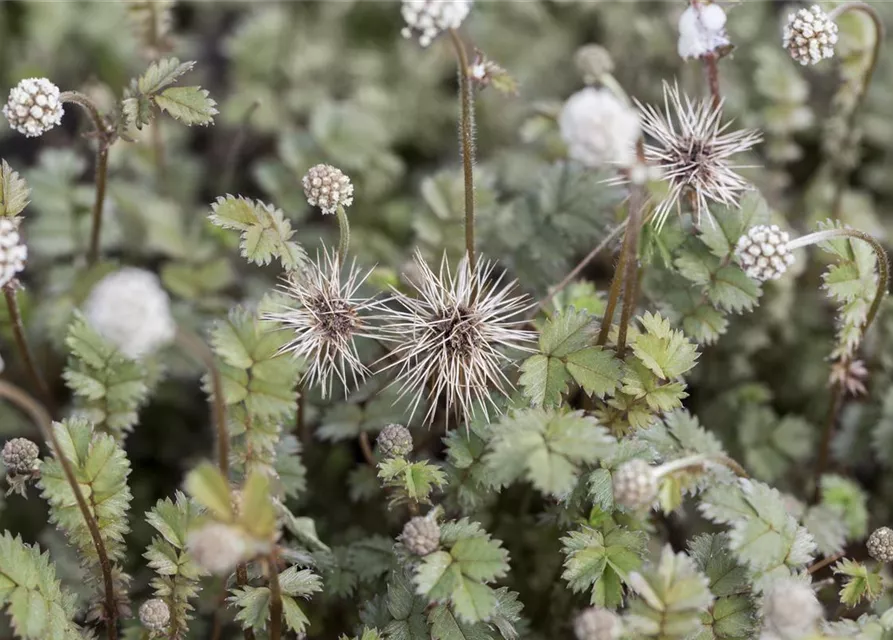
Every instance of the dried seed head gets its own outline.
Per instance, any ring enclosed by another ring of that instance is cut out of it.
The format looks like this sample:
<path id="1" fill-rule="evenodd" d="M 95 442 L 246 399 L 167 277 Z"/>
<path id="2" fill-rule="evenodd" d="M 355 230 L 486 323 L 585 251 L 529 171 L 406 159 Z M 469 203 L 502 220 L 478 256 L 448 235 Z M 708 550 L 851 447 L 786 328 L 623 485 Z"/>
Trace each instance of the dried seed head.
<path id="1" fill-rule="evenodd" d="M 835 361 L 831 364 L 829 379 L 829 385 L 839 384 L 851 395 L 855 396 L 864 395 L 868 392 L 865 382 L 868 376 L 868 370 L 862 360 L 851 360 L 848 358 L 842 358 Z"/>
<path id="2" fill-rule="evenodd" d="M 159 279 L 155 274 L 142 269 L 127 267 L 106 275 L 91 291 L 84 305 L 85 316 L 91 327 L 129 358 L 138 359 L 154 352 L 171 342 L 176 334 L 176 324 L 170 310 L 170 300 Z"/>
<path id="3" fill-rule="evenodd" d="M 434 552 L 439 548 L 440 542 L 440 528 L 438 524 L 435 520 L 420 516 L 417 516 L 408 521 L 404 527 L 400 537 L 401 541 L 408 551 L 413 554 L 419 556 L 424 556 Z"/>
<path id="4" fill-rule="evenodd" d="M 816 64 L 823 59 L 834 57 L 834 47 L 838 39 L 838 27 L 818 5 L 814 5 L 809 9 L 801 9 L 794 13 L 789 14 L 788 19 L 783 31 L 783 45 L 789 52 L 794 60 L 798 61 L 801 65 Z"/>
<path id="5" fill-rule="evenodd" d="M 60 123 L 64 112 L 58 87 L 45 78 L 29 78 L 21 81 L 10 92 L 7 103 L 3 108 L 3 113 L 12 128 L 28 137 L 40 136 Z"/>
<path id="6" fill-rule="evenodd" d="M 156 598 L 145 601 L 141 606 L 139 612 L 140 622 L 149 630 L 153 632 L 161 632 L 165 631 L 170 621 L 170 610 L 166 602 L 161 599 Z"/>
<path id="7" fill-rule="evenodd" d="M 819 622 L 823 617 L 823 609 L 810 585 L 796 579 L 780 579 L 773 583 L 764 594 L 762 613 L 764 631 L 782 640 L 796 640 L 806 637 L 815 632 Z"/>
<path id="8" fill-rule="evenodd" d="M 323 214 L 335 214 L 339 206 L 346 208 L 353 204 L 353 195 L 354 189 L 349 177 L 336 167 L 325 164 L 318 164 L 308 170 L 302 180 L 305 195 L 310 205 L 319 207 Z"/>
<path id="9" fill-rule="evenodd" d="M 35 472 L 38 468 L 40 464 L 39 457 L 39 449 L 37 444 L 25 438 L 15 438 L 6 442 L 2 450 L 2 460 L 9 474 L 14 475 L 29 475 Z"/>
<path id="10" fill-rule="evenodd" d="M 893 562 L 893 530 L 887 527 L 881 527 L 872 532 L 866 544 L 867 549 L 870 556 L 879 562 L 884 563 L 889 563 Z"/>
<path id="11" fill-rule="evenodd" d="M 389 424 L 379 434 L 377 438 L 377 443 L 379 451 L 384 458 L 405 457 L 411 453 L 413 449 L 413 442 L 411 434 L 407 428 L 398 424 Z"/>
<path id="12" fill-rule="evenodd" d="M 407 26 L 403 28 L 402 35 L 406 38 L 417 37 L 421 46 L 426 47 L 439 35 L 446 30 L 458 28 L 469 14 L 472 4 L 472 0 L 403 0 L 401 10 L 402 16 Z"/>
<path id="13" fill-rule="evenodd" d="M 659 483 L 654 468 L 645 461 L 640 459 L 632 459 L 622 464 L 613 474 L 613 492 L 615 504 L 631 509 L 638 509 L 650 506 L 657 497 Z"/>
<path id="14" fill-rule="evenodd" d="M 247 559 L 251 548 L 244 536 L 238 529 L 221 523 L 211 522 L 189 533 L 187 539 L 187 550 L 198 565 L 205 570 L 216 575 L 225 575 L 229 573 L 241 562 Z"/>
<path id="15" fill-rule="evenodd" d="M 762 281 L 779 278 L 795 261 L 794 254 L 788 249 L 787 244 L 790 240 L 789 233 L 781 231 L 777 225 L 758 225 L 753 227 L 744 235 L 740 237 L 735 250 L 737 259 L 749 277 Z"/>
<path id="16" fill-rule="evenodd" d="M 587 44 L 578 49 L 574 57 L 574 63 L 584 82 L 588 85 L 594 84 L 598 82 L 605 76 L 614 72 L 614 64 L 609 52 L 602 46 L 595 44 Z"/>
<path id="17" fill-rule="evenodd" d="M 27 246 L 22 242 L 16 223 L 8 217 L 0 218 L 0 287 L 5 286 L 19 273 L 24 270 L 27 253 Z"/>
<path id="18" fill-rule="evenodd" d="M 590 607 L 578 614 L 574 621 L 574 630 L 577 640 L 615 640 L 620 637 L 621 627 L 618 616 L 611 611 L 600 607 Z"/>
<path id="19" fill-rule="evenodd" d="M 679 37 L 677 48 L 679 55 L 684 59 L 700 58 L 710 54 L 714 54 L 730 45 L 726 29 L 726 15 L 722 7 L 714 3 L 705 5 L 699 4 L 691 4 L 682 14 L 678 23 Z"/>
<path id="20" fill-rule="evenodd" d="M 567 100 L 559 117 L 559 125 L 562 137 L 567 145 L 569 157 L 588 167 L 598 168 L 607 165 L 627 166 L 634 160 L 636 143 L 641 133 L 638 116 L 635 111 L 619 100 L 610 90 L 587 87 L 577 92 Z"/>

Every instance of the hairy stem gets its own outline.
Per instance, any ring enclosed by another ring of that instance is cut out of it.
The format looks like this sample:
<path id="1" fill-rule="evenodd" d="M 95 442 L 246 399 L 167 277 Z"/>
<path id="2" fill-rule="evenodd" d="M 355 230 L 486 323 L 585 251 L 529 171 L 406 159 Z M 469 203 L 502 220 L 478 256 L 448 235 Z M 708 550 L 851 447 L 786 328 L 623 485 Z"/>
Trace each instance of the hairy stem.
<path id="1" fill-rule="evenodd" d="M 245 563 L 237 565 L 236 572 L 236 584 L 239 586 L 244 586 L 248 584 L 248 578 L 247 567 Z M 243 629 L 243 634 L 244 640 L 255 640 L 255 635 L 252 628 Z"/>
<path id="2" fill-rule="evenodd" d="M 164 140 L 162 133 L 162 121 L 157 113 L 150 126 L 153 151 L 153 161 L 154 161 L 158 185 L 161 191 L 164 191 L 167 183 L 167 170 L 165 156 Z"/>
<path id="3" fill-rule="evenodd" d="M 222 380 L 211 350 L 199 336 L 180 327 L 177 333 L 177 342 L 206 366 L 211 381 L 212 389 L 211 405 L 212 409 L 212 420 L 216 428 L 218 444 L 218 464 L 223 476 L 229 478 L 229 435 L 226 423 L 226 414 L 223 396 Z"/>
<path id="4" fill-rule="evenodd" d="M 730 457 L 720 454 L 696 454 L 671 461 L 663 464 L 655 468 L 654 472 L 657 477 L 662 477 L 669 474 L 686 469 L 701 467 L 708 463 L 718 463 L 727 467 L 739 477 L 745 478 L 749 477 L 747 473 L 739 463 Z"/>
<path id="5" fill-rule="evenodd" d="M 718 58 L 716 54 L 711 52 L 704 56 L 703 58 L 713 109 L 718 110 L 722 104 L 722 99 L 720 91 L 719 79 Z"/>
<path id="6" fill-rule="evenodd" d="M 622 251 L 626 253 L 623 293 L 623 304 L 619 329 L 617 348 L 618 357 L 622 358 L 626 347 L 626 339 L 628 327 L 636 304 L 636 294 L 638 287 L 638 253 L 639 235 L 642 224 L 642 212 L 644 201 L 644 194 L 641 186 L 635 185 L 630 195 L 628 223 L 626 229 Z"/>
<path id="7" fill-rule="evenodd" d="M 605 311 L 603 316 L 599 333 L 597 338 L 596 345 L 603 346 L 606 344 L 613 320 L 622 287 L 625 271 L 626 252 L 622 249 L 614 271 L 609 291 L 609 295 Z"/>
<path id="8" fill-rule="evenodd" d="M 461 38 L 456 30 L 451 28 L 449 32 L 452 43 L 456 53 L 459 68 L 458 72 L 459 78 L 461 115 L 460 120 L 460 136 L 461 140 L 465 195 L 465 237 L 466 251 L 469 257 L 469 265 L 472 271 L 476 267 L 474 217 L 474 180 L 473 176 L 474 154 L 474 102 L 473 87 L 466 48 Z"/>
<path id="9" fill-rule="evenodd" d="M 4 397 L 18 406 L 29 415 L 38 427 L 44 440 L 49 443 L 71 489 L 89 531 L 91 538 L 96 549 L 104 584 L 107 636 L 109 640 L 116 640 L 118 636 L 117 629 L 117 610 L 111 564 L 97 523 L 82 492 L 71 463 L 66 456 L 56 436 L 50 416 L 38 402 L 21 389 L 5 381 L 0 380 L 0 397 Z"/>
<path id="10" fill-rule="evenodd" d="M 52 410 L 53 400 L 48 385 L 37 367 L 36 362 L 24 332 L 24 328 L 14 283 L 9 283 L 3 288 L 6 301 L 14 340 L 32 384 L 49 409 Z"/>
<path id="11" fill-rule="evenodd" d="M 819 571 L 825 567 L 843 558 L 846 554 L 843 550 L 814 563 L 807 568 L 807 573 L 811 575 Z"/>
<path id="12" fill-rule="evenodd" d="M 278 574 L 278 570 L 277 551 L 275 546 L 267 560 L 269 575 L 268 581 L 270 592 L 270 640 L 280 640 L 282 632 L 282 618 L 283 610 L 282 597 Z"/>
<path id="13" fill-rule="evenodd" d="M 838 417 L 843 404 L 844 392 L 844 387 L 842 383 L 836 382 L 831 387 L 831 400 L 826 420 L 823 426 L 822 435 L 815 470 L 815 476 L 814 501 L 818 500 L 820 493 L 820 481 L 826 470 L 830 454 L 830 446 Z"/>
<path id="14" fill-rule="evenodd" d="M 339 238 L 338 261 L 339 265 L 343 265 L 347 259 L 350 243 L 350 228 L 349 221 L 343 206 L 339 205 L 336 210 L 339 229 Z"/>
<path id="15" fill-rule="evenodd" d="M 369 465 L 373 467 L 377 465 L 375 458 L 367 432 L 363 431 L 358 435 L 359 442 L 364 458 Z"/>

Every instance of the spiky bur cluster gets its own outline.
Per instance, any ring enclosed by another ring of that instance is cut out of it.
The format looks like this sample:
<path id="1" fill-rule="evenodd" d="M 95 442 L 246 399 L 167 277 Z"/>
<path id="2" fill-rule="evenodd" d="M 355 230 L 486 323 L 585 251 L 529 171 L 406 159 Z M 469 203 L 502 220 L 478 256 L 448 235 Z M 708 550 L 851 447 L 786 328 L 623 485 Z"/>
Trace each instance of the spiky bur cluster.
<path id="1" fill-rule="evenodd" d="M 724 10 L 717 4 L 713 3 L 705 5 L 698 3 L 693 3 L 685 9 L 680 17 L 678 25 L 679 35 L 677 46 L 678 54 L 684 59 L 694 59 L 717 53 L 731 45 L 725 28 L 727 17 Z"/>
<path id="2" fill-rule="evenodd" d="M 867 550 L 870 556 L 879 562 L 884 563 L 889 563 L 893 562 L 893 530 L 887 527 L 881 527 L 872 532 L 866 543 Z"/>
<path id="3" fill-rule="evenodd" d="M 127 267 L 107 275 L 91 291 L 84 305 L 84 312 L 90 326 L 112 344 L 125 356 L 136 360 L 155 352 L 172 341 L 176 333 L 176 324 L 171 313 L 169 296 L 154 273 L 142 269 Z"/>
<path id="4" fill-rule="evenodd" d="M 9 218 L 0 218 L 0 287 L 4 286 L 14 279 L 17 274 L 24 270 L 27 253 L 27 246 L 22 242 L 16 222 Z"/>
<path id="5" fill-rule="evenodd" d="M 823 608 L 810 584 L 794 579 L 781 579 L 772 583 L 764 595 L 762 612 L 763 624 L 763 637 L 782 639 L 806 637 L 816 632 L 819 623 L 823 617 Z"/>
<path id="6" fill-rule="evenodd" d="M 405 457 L 411 453 L 413 449 L 413 443 L 412 436 L 408 429 L 402 425 L 396 424 L 389 424 L 379 434 L 376 441 L 379 451 L 384 458 Z"/>
<path id="7" fill-rule="evenodd" d="M 6 480 L 9 485 L 8 493 L 18 493 L 24 497 L 28 482 L 38 476 L 40 465 L 38 444 L 24 438 L 13 438 L 5 443 L 0 455 L 7 472 Z"/>
<path id="8" fill-rule="evenodd" d="M 305 359 L 308 364 L 305 379 L 309 384 L 320 387 L 324 397 L 330 396 L 333 380 L 336 376 L 346 387 L 351 380 L 355 387 L 369 373 L 359 356 L 355 342 L 358 337 L 378 338 L 377 330 L 368 322 L 373 318 L 366 313 L 377 307 L 378 303 L 358 295 L 358 291 L 370 273 L 362 274 L 354 264 L 344 270 L 336 253 L 324 250 L 322 256 L 311 262 L 300 272 L 290 274 L 281 289 L 292 302 L 280 305 L 280 311 L 263 313 L 262 319 L 279 323 L 283 330 L 292 332 L 292 337 L 279 351 Z"/>
<path id="9" fill-rule="evenodd" d="M 586 166 L 595 168 L 607 165 L 625 166 L 631 163 L 635 156 L 635 145 L 640 135 L 639 118 L 635 111 L 619 100 L 609 89 L 586 87 L 570 97 L 565 104 L 559 117 L 559 125 L 562 137 L 567 145 L 570 157 Z"/>
<path id="10" fill-rule="evenodd" d="M 695 102 L 681 93 L 679 87 L 665 82 L 663 88 L 665 109 L 663 113 L 655 107 L 638 103 L 644 132 L 653 139 L 644 148 L 646 163 L 658 167 L 669 188 L 668 193 L 655 209 L 655 223 L 659 228 L 674 209 L 680 211 L 685 197 L 691 198 L 695 216 L 699 222 L 703 214 L 709 215 L 708 202 L 714 202 L 729 206 L 737 206 L 740 197 L 749 185 L 735 170 L 742 167 L 729 163 L 732 156 L 747 151 L 761 140 L 761 134 L 754 130 L 727 131 L 729 124 L 722 124 L 722 105 L 714 106 L 709 97 Z"/>
<path id="11" fill-rule="evenodd" d="M 529 307 L 527 297 L 513 295 L 515 282 L 503 284 L 503 274 L 495 276 L 495 263 L 481 262 L 471 268 L 467 256 L 460 261 L 455 273 L 451 273 L 446 257 L 442 259 L 438 275 L 429 267 L 421 255 L 416 254 L 419 276 L 412 284 L 418 294 L 415 298 L 396 291 L 394 300 L 400 308 L 392 311 L 385 332 L 398 343 L 389 356 L 395 360 L 389 367 L 397 368 L 396 382 L 402 396 L 410 396 L 413 413 L 425 397 L 430 405 L 424 421 L 429 423 L 433 420 L 439 400 L 443 400 L 448 414 L 461 412 L 464 416 L 474 416 L 476 403 L 487 413 L 487 403 L 496 408 L 491 392 L 506 394 L 511 385 L 502 369 L 510 360 L 505 350 L 527 350 L 526 343 L 534 338 L 532 333 L 519 328 L 523 321 L 517 318 Z"/>
<path id="12" fill-rule="evenodd" d="M 139 618 L 142 625 L 151 632 L 160 633 L 166 629 L 170 622 L 170 610 L 167 604 L 162 599 L 154 598 L 143 603 L 139 610 Z"/>
<path id="13" fill-rule="evenodd" d="M 631 509 L 638 509 L 650 506 L 657 497 L 659 478 L 654 468 L 645 461 L 640 459 L 632 459 L 619 467 L 612 475 L 614 504 Z"/>
<path id="14" fill-rule="evenodd" d="M 749 229 L 747 233 L 739 238 L 735 252 L 736 257 L 748 276 L 761 281 L 779 279 L 795 261 L 794 255 L 787 246 L 791 236 L 776 225 L 758 225 Z"/>
<path id="15" fill-rule="evenodd" d="M 620 637 L 621 629 L 620 621 L 617 615 L 610 610 L 600 607 L 590 607 L 578 614 L 574 621 L 573 628 L 577 640 L 615 640 Z"/>
<path id="16" fill-rule="evenodd" d="M 783 31 L 783 45 L 789 52 L 794 60 L 798 61 L 802 65 L 814 65 L 822 60 L 834 57 L 834 47 L 838 39 L 838 26 L 818 5 L 814 5 L 809 9 L 801 9 L 789 15 Z"/>
<path id="17" fill-rule="evenodd" d="M 349 177 L 336 167 L 326 164 L 319 164 L 310 168 L 302 179 L 303 189 L 308 202 L 311 206 L 318 206 L 324 214 L 335 214 L 339 206 L 346 208 L 352 204 L 354 188 Z"/>
<path id="18" fill-rule="evenodd" d="M 416 37 L 420 45 L 424 47 L 428 47 L 438 35 L 445 31 L 458 28 L 469 14 L 473 1 L 469 0 L 402 0 L 401 14 L 406 24 L 401 33 L 406 38 Z"/>
<path id="19" fill-rule="evenodd" d="M 64 114 L 59 88 L 46 78 L 28 78 L 19 82 L 17 86 L 11 89 L 7 103 L 3 108 L 3 113 L 12 128 L 28 137 L 35 137 L 40 136 L 59 124 Z"/>
<path id="20" fill-rule="evenodd" d="M 425 556 L 438 550 L 440 543 L 440 527 L 434 519 L 426 517 L 418 516 L 408 521 L 405 525 L 399 539 L 409 552 L 418 556 Z"/>

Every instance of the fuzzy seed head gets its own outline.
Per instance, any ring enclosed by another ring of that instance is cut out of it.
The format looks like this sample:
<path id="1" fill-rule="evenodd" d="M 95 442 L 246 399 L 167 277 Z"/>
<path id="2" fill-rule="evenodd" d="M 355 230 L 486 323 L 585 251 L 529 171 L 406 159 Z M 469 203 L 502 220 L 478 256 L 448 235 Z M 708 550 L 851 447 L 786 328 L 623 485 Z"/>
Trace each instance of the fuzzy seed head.
<path id="1" fill-rule="evenodd" d="M 402 0 L 401 14 L 406 24 L 401 33 L 406 38 L 416 37 L 421 46 L 426 47 L 439 35 L 446 30 L 459 28 L 470 12 L 474 0 Z"/>
<path id="2" fill-rule="evenodd" d="M 170 300 L 159 279 L 155 274 L 142 269 L 127 267 L 109 274 L 94 287 L 85 302 L 84 311 L 87 321 L 97 332 L 116 347 L 125 356 L 132 359 L 139 359 L 156 351 L 172 341 L 176 333 L 176 325 L 170 309 Z"/>
<path id="3" fill-rule="evenodd" d="M 881 527 L 872 532 L 866 544 L 869 555 L 877 561 L 883 563 L 889 563 L 893 562 L 893 530 L 887 527 Z"/>
<path id="4" fill-rule="evenodd" d="M 163 599 L 155 598 L 146 601 L 141 606 L 139 610 L 139 618 L 142 625 L 152 632 L 161 632 L 165 631 L 170 621 L 170 610 L 167 604 Z"/>
<path id="5" fill-rule="evenodd" d="M 27 248 L 20 236 L 17 225 L 12 219 L 0 217 L 0 287 L 5 286 L 19 273 L 24 270 L 27 257 Z"/>
<path id="6" fill-rule="evenodd" d="M 614 72 L 614 64 L 609 52 L 602 46 L 595 44 L 587 44 L 576 51 L 574 58 L 574 63 L 584 82 L 588 85 L 594 84 L 598 82 L 605 76 Z"/>
<path id="7" fill-rule="evenodd" d="M 389 424 L 379 434 L 377 438 L 377 443 L 379 451 L 384 458 L 405 457 L 411 453 L 413 449 L 413 442 L 411 434 L 407 428 L 398 424 Z"/>
<path id="8" fill-rule="evenodd" d="M 619 100 L 610 90 L 587 87 L 570 96 L 559 115 L 559 125 L 562 137 L 568 148 L 568 156 L 588 167 L 596 168 L 608 165 L 627 166 L 635 159 L 635 144 L 640 136 L 639 118 L 635 111 Z"/>
<path id="9" fill-rule="evenodd" d="M 39 457 L 39 447 L 33 442 L 24 438 L 15 438 L 6 442 L 2 450 L 2 460 L 9 474 L 14 475 L 29 475 L 36 471 L 40 464 Z"/>
<path id="10" fill-rule="evenodd" d="M 809 9 L 801 9 L 794 13 L 789 14 L 787 22 L 783 30 L 783 45 L 789 52 L 794 60 L 798 61 L 802 65 L 814 65 L 822 60 L 834 57 L 834 47 L 838 39 L 838 27 L 818 5 L 814 5 Z"/>
<path id="11" fill-rule="evenodd" d="M 758 225 L 753 227 L 744 235 L 740 237 L 735 250 L 736 256 L 740 264 L 748 276 L 760 281 L 779 279 L 795 261 L 794 254 L 788 249 L 787 244 L 790 240 L 789 234 L 781 229 L 776 225 Z"/>
<path id="12" fill-rule="evenodd" d="M 241 532 L 233 527 L 221 523 L 211 522 L 189 533 L 187 537 L 187 550 L 198 565 L 205 570 L 215 575 L 225 575 L 229 573 L 248 556 L 250 547 Z"/>
<path id="13" fill-rule="evenodd" d="M 308 170 L 302 180 L 304 192 L 309 204 L 320 208 L 323 214 L 335 214 L 339 206 L 347 209 L 353 202 L 353 195 L 354 189 L 350 178 L 339 169 L 327 164 L 318 164 Z"/>
<path id="14" fill-rule="evenodd" d="M 682 94 L 677 86 L 664 83 L 664 111 L 637 102 L 641 117 L 643 131 L 654 140 L 644 145 L 644 153 L 647 164 L 658 168 L 669 187 L 668 194 L 655 208 L 655 224 L 659 229 L 673 210 L 681 211 L 683 201 L 691 197 L 695 218 L 699 223 L 702 215 L 709 215 L 708 202 L 736 208 L 741 195 L 748 187 L 748 183 L 735 171 L 742 166 L 730 164 L 731 157 L 748 150 L 761 140 L 759 132 L 752 130 L 727 132 L 730 123 L 722 124 L 722 105 L 714 106 L 710 98 L 694 101 Z M 621 178 L 616 182 L 628 182 L 629 178 Z"/>
<path id="15" fill-rule="evenodd" d="M 7 103 L 3 108 L 3 113 L 12 128 L 28 137 L 37 137 L 48 131 L 60 123 L 64 112 L 59 88 L 46 78 L 29 78 L 21 81 L 10 92 Z"/>
<path id="16" fill-rule="evenodd" d="M 600 607 L 590 607 L 578 614 L 574 621 L 574 632 L 577 640 L 615 640 L 619 638 L 621 629 L 619 620 L 617 615 L 611 611 Z"/>
<path id="17" fill-rule="evenodd" d="M 395 382 L 400 388 L 400 396 L 410 396 L 413 413 L 424 400 L 429 403 L 425 421 L 431 423 L 440 400 L 444 401 L 447 412 L 466 417 L 474 416 L 478 406 L 487 415 L 489 405 L 498 410 L 490 392 L 506 394 L 511 385 L 502 368 L 511 361 L 505 350 L 529 350 L 528 343 L 535 334 L 517 327 L 525 321 L 517 317 L 529 307 L 527 297 L 513 295 L 515 283 L 503 284 L 503 275 L 494 277 L 495 265 L 481 261 L 472 270 L 466 257 L 460 263 L 455 273 L 451 272 L 445 257 L 441 262 L 439 274 L 435 274 L 419 253 L 415 259 L 420 269 L 417 282 L 412 282 L 418 297 L 411 297 L 396 291 L 394 298 L 402 309 L 392 310 L 390 322 L 385 328 L 388 337 L 398 344 L 390 353 L 394 361 L 390 366 L 398 369 Z"/>
<path id="18" fill-rule="evenodd" d="M 810 585 L 798 580 L 790 579 L 780 579 L 770 586 L 764 596 L 762 611 L 764 633 L 767 633 L 782 640 L 795 640 L 808 636 L 816 631 L 817 625 L 823 617 L 823 609 Z"/>
<path id="19" fill-rule="evenodd" d="M 622 464 L 613 474 L 613 492 L 615 504 L 631 509 L 639 509 L 647 507 L 653 503 L 657 496 L 659 482 L 653 467 L 643 460 L 639 459 L 633 459 Z"/>
<path id="20" fill-rule="evenodd" d="M 372 318 L 367 312 L 378 307 L 376 302 L 360 297 L 357 292 L 370 273 L 361 274 L 354 264 L 344 270 L 335 252 L 324 250 L 322 257 L 318 256 L 299 273 L 289 275 L 280 289 L 291 301 L 281 306 L 279 311 L 265 313 L 261 319 L 279 323 L 283 330 L 292 332 L 291 338 L 280 351 L 304 359 L 307 364 L 305 379 L 309 385 L 319 386 L 325 398 L 331 394 L 333 380 L 336 376 L 345 387 L 349 386 L 348 377 L 356 388 L 369 372 L 360 359 L 355 342 L 358 337 L 376 338 L 377 334 L 369 322 Z"/>
<path id="21" fill-rule="evenodd" d="M 419 556 L 425 556 L 438 550 L 440 543 L 440 528 L 437 522 L 429 518 L 418 516 L 408 521 L 404 527 L 400 537 L 402 543 L 410 553 Z"/>
<path id="22" fill-rule="evenodd" d="M 722 7 L 715 3 L 704 5 L 700 4 L 688 6 L 682 14 L 678 23 L 679 35 L 677 49 L 680 56 L 684 59 L 697 59 L 717 52 L 724 48 L 729 47 L 730 43 L 726 29 L 726 15 Z"/>

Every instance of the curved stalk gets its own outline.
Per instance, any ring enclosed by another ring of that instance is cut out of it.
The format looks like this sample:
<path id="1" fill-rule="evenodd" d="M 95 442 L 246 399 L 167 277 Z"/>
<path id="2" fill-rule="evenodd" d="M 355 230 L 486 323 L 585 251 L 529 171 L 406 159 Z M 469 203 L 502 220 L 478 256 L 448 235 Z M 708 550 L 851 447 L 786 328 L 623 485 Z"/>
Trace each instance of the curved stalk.
<path id="1" fill-rule="evenodd" d="M 336 210 L 339 229 L 339 238 L 338 261 L 339 265 L 343 265 L 347 259 L 350 243 L 350 228 L 349 221 L 343 206 L 339 205 Z"/>
<path id="2" fill-rule="evenodd" d="M 469 257 L 469 266 L 473 272 L 476 265 L 474 219 L 474 181 L 473 176 L 474 154 L 474 100 L 472 79 L 469 74 L 469 63 L 466 48 L 457 31 L 451 28 L 449 32 L 451 40 L 457 56 L 460 92 L 460 135 L 461 141 L 465 194 L 465 229 L 466 251 Z"/>
<path id="3" fill-rule="evenodd" d="M 369 465 L 375 468 L 377 464 L 375 458 L 367 432 L 361 431 L 359 435 L 359 442 L 364 458 Z"/>
<path id="4" fill-rule="evenodd" d="M 14 340 L 24 363 L 31 382 L 49 408 L 53 407 L 52 397 L 48 385 L 39 370 L 25 335 L 22 319 L 14 284 L 10 283 L 3 287 L 8 310 Z"/>
<path id="5" fill-rule="evenodd" d="M 686 469 L 697 467 L 702 467 L 711 462 L 722 464 L 731 470 L 739 477 L 745 478 L 749 477 L 747 473 L 738 462 L 727 456 L 720 454 L 698 454 L 674 460 L 663 464 L 654 469 L 654 473 L 658 478 Z"/>
<path id="6" fill-rule="evenodd" d="M 107 620 L 107 637 L 111 640 L 117 640 L 117 607 L 115 603 L 114 584 L 111 565 L 97 522 L 86 501 L 71 465 L 56 437 L 51 417 L 41 405 L 24 391 L 5 381 L 0 380 L 0 396 L 10 400 L 28 414 L 37 426 L 44 440 L 49 443 L 68 483 L 87 526 L 97 554 L 103 579 Z"/>

